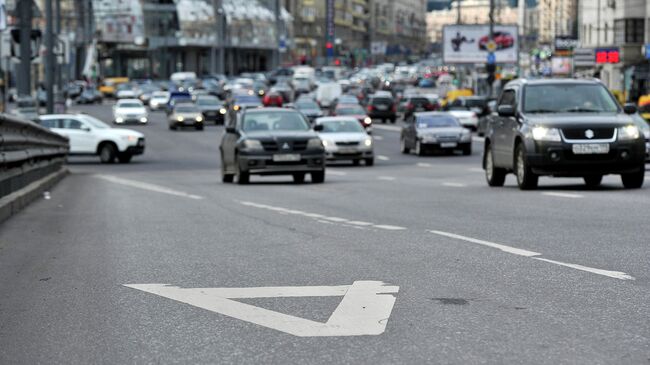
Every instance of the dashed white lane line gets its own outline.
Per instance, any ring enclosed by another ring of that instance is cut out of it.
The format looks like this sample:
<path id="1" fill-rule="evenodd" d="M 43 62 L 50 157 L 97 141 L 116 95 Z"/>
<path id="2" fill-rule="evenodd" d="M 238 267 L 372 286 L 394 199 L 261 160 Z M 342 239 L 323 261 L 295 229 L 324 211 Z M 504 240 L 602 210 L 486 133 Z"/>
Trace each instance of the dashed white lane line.
<path id="1" fill-rule="evenodd" d="M 365 227 L 381 229 L 391 231 L 397 231 L 406 230 L 405 227 L 391 225 L 377 224 L 369 222 L 355 220 L 351 220 L 339 217 L 327 216 L 319 214 L 311 213 L 279 207 L 255 203 L 254 202 L 240 201 L 239 203 L 245 206 L 274 211 L 283 214 L 291 214 L 306 217 L 313 218 L 321 222 L 334 223 L 338 223 L 356 227 L 357 228 L 361 228 Z"/>
<path id="2" fill-rule="evenodd" d="M 459 183 L 450 182 L 446 182 L 441 184 L 444 186 L 451 187 L 467 187 L 467 184 Z"/>
<path id="3" fill-rule="evenodd" d="M 345 176 L 348 174 L 345 172 L 336 170 L 328 169 L 326 170 L 326 174 L 337 176 Z"/>
<path id="4" fill-rule="evenodd" d="M 478 172 L 483 173 L 484 171 L 484 169 L 480 168 L 469 168 L 468 171 L 473 172 Z"/>
<path id="5" fill-rule="evenodd" d="M 389 161 L 390 159 L 389 157 L 382 155 L 378 155 L 377 158 L 378 160 L 385 161 Z"/>
<path id="6" fill-rule="evenodd" d="M 545 192 L 541 194 L 543 195 L 555 197 L 567 198 L 576 199 L 583 198 L 583 195 L 577 194 L 568 193 L 550 192 Z"/>
<path id="7" fill-rule="evenodd" d="M 430 167 L 433 166 L 429 163 L 417 163 L 416 166 L 421 167 Z"/>
<path id="8" fill-rule="evenodd" d="M 203 197 L 196 195 L 191 194 L 184 192 L 171 189 L 161 186 L 157 185 L 134 180 L 126 179 L 110 175 L 92 175 L 97 178 L 114 183 L 144 190 L 160 193 L 176 196 L 197 200 L 203 199 Z"/>
<path id="9" fill-rule="evenodd" d="M 375 124 L 374 123 L 373 128 L 376 129 L 388 131 L 397 132 L 401 132 L 402 128 L 398 126 L 383 125 Z"/>
<path id="10" fill-rule="evenodd" d="M 541 261 L 570 268 L 621 280 L 635 280 L 635 278 L 625 272 L 605 270 L 586 266 L 547 259 L 540 257 L 536 257 L 543 255 L 540 253 L 518 248 L 502 244 L 491 242 L 469 237 L 459 235 L 452 233 L 434 230 L 429 230 L 429 232 L 437 235 L 473 243 L 480 245 L 497 249 L 507 253 L 522 256 Z"/>
<path id="11" fill-rule="evenodd" d="M 395 181 L 396 179 L 395 177 L 389 176 L 378 176 L 377 179 L 383 181 Z"/>

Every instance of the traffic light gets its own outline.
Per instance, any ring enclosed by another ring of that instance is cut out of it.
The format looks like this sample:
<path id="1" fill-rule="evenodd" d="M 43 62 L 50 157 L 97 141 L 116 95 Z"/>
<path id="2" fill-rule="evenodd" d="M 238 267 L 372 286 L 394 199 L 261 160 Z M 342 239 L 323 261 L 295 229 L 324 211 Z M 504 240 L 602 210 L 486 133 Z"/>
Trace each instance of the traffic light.
<path id="1" fill-rule="evenodd" d="M 326 53 L 327 57 L 333 57 L 334 55 L 334 50 L 333 43 L 328 41 L 327 43 L 326 41 Z"/>

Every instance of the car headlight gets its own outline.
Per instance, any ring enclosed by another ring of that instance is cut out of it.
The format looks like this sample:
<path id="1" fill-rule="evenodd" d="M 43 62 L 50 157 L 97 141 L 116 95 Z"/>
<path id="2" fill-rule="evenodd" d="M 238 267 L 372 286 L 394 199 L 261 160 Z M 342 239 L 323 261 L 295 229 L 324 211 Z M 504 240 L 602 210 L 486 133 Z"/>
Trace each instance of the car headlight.
<path id="1" fill-rule="evenodd" d="M 471 132 L 467 131 L 463 131 L 460 137 L 461 141 L 467 141 L 471 140 Z"/>
<path id="2" fill-rule="evenodd" d="M 115 120 L 116 123 L 123 123 L 124 121 L 125 120 L 121 117 L 116 117 Z"/>
<path id="3" fill-rule="evenodd" d="M 435 135 L 431 134 L 423 134 L 425 135 L 420 135 L 420 139 L 425 142 L 429 143 L 433 143 L 437 142 L 437 138 Z"/>
<path id="4" fill-rule="evenodd" d="M 313 138 L 309 140 L 307 145 L 307 149 L 320 149 L 324 147 L 324 145 L 323 141 L 319 138 Z"/>
<path id="5" fill-rule="evenodd" d="M 203 117 L 202 116 L 198 116 L 194 119 L 198 122 L 202 122 L 203 121 Z"/>
<path id="6" fill-rule="evenodd" d="M 327 140 L 322 140 L 322 145 L 325 147 L 333 146 L 335 144 L 331 141 Z"/>
<path id="7" fill-rule="evenodd" d="M 180 116 L 178 118 L 177 116 L 177 120 L 178 122 L 182 122 L 184 121 L 184 117 Z"/>
<path id="8" fill-rule="evenodd" d="M 364 117 L 363 123 L 366 125 L 370 125 L 372 123 L 372 119 L 370 117 L 366 117 L 365 119 Z"/>
<path id="9" fill-rule="evenodd" d="M 130 135 L 128 136 L 121 136 L 122 139 L 129 142 L 135 142 L 139 139 L 138 138 L 137 136 Z"/>
<path id="10" fill-rule="evenodd" d="M 548 128 L 540 126 L 532 128 L 532 136 L 534 140 L 539 141 L 545 141 L 560 142 L 561 140 L 559 129 L 555 128 Z"/>
<path id="11" fill-rule="evenodd" d="M 140 120 L 141 123 L 147 123 L 147 121 L 148 121 L 146 117 L 141 117 Z"/>
<path id="12" fill-rule="evenodd" d="M 265 94 L 264 90 L 259 90 L 258 94 L 261 96 L 263 96 Z"/>
<path id="13" fill-rule="evenodd" d="M 372 139 L 371 138 L 367 138 L 363 141 L 363 145 L 367 147 L 371 147 L 373 143 Z"/>
<path id="14" fill-rule="evenodd" d="M 225 108 L 222 108 L 219 110 L 220 114 L 225 115 L 227 111 Z"/>
<path id="15" fill-rule="evenodd" d="M 242 146 L 244 149 L 249 150 L 261 150 L 264 148 L 259 140 L 250 139 L 248 140 L 244 140 Z"/>
<path id="16" fill-rule="evenodd" d="M 232 108 L 236 111 L 240 110 L 240 106 L 238 105 L 236 105 Z"/>
<path id="17" fill-rule="evenodd" d="M 640 132 L 638 127 L 634 125 L 630 125 L 618 128 L 619 141 L 620 140 L 631 140 L 638 139 L 640 136 Z"/>

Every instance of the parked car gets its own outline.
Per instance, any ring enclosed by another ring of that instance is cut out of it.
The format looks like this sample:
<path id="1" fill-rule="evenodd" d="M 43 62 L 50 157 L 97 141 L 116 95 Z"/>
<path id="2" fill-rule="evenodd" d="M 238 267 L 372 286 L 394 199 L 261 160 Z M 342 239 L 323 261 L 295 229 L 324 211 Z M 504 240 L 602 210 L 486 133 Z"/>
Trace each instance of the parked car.
<path id="1" fill-rule="evenodd" d="M 347 117 L 324 117 L 316 119 L 315 125 L 320 126 L 318 134 L 322 140 L 325 148 L 326 157 L 328 161 L 350 161 L 357 165 L 363 160 L 366 166 L 372 166 L 374 162 L 373 140 L 355 118 Z"/>
<path id="2" fill-rule="evenodd" d="M 56 114 L 41 116 L 37 122 L 41 125 L 69 138 L 70 150 L 69 155 L 98 155 L 102 163 L 113 163 L 116 158 L 122 163 L 129 163 L 133 156 L 143 154 L 145 149 L 145 138 L 142 133 L 127 129 L 112 128 L 107 124 L 92 116 L 83 114 Z"/>
<path id="3" fill-rule="evenodd" d="M 339 104 L 336 108 L 331 114 L 331 116 L 344 116 L 351 117 L 355 119 L 369 132 L 371 132 L 372 124 L 372 119 L 367 115 L 365 110 L 360 105 L 356 104 Z"/>
<path id="4" fill-rule="evenodd" d="M 220 146 L 221 156 L 221 170 L 223 182 L 233 182 L 236 176 L 239 184 L 248 184 L 251 175 L 291 175 L 296 183 L 304 183 L 305 175 L 309 172 L 312 183 L 322 183 L 325 179 L 325 151 L 321 140 L 312 128 L 306 118 L 296 110 L 284 108 L 261 108 L 243 110 L 234 118 L 230 118 Z"/>
<path id="5" fill-rule="evenodd" d="M 146 109 L 142 102 L 138 99 L 119 99 L 113 107 L 113 122 L 117 124 L 133 123 L 142 124 L 148 123 L 148 114 Z"/>
<path id="6" fill-rule="evenodd" d="M 151 98 L 149 101 L 149 107 L 152 111 L 162 109 L 160 108 L 165 108 L 168 103 L 169 103 L 170 97 L 170 92 L 166 91 L 154 91 L 151 96 Z"/>
<path id="7" fill-rule="evenodd" d="M 209 121 L 213 121 L 217 124 L 223 124 L 227 110 L 224 101 L 221 100 L 211 95 L 205 95 L 198 97 L 195 103 L 200 110 L 204 118 L 205 122 Z"/>
<path id="8" fill-rule="evenodd" d="M 195 128 L 197 130 L 204 130 L 204 118 L 198 106 L 190 103 L 182 103 L 175 106 L 171 113 L 168 116 L 168 125 L 170 130 L 175 130 L 180 127 L 190 126 Z"/>
<path id="9" fill-rule="evenodd" d="M 604 175 L 617 174 L 621 176 L 624 187 L 630 189 L 642 187 L 644 181 L 646 145 L 644 137 L 631 114 L 636 114 L 636 107 L 632 105 L 621 106 L 605 86 L 597 80 L 580 80 L 564 79 L 536 80 L 519 79 L 509 82 L 502 92 L 497 106 L 498 116 L 490 126 L 486 134 L 483 164 L 489 186 L 503 186 L 507 172 L 515 173 L 519 188 L 523 190 L 537 188 L 539 176 L 570 177 L 582 177 L 588 187 L 599 186 Z"/>
<path id="10" fill-rule="evenodd" d="M 419 112 L 408 118 L 401 132 L 400 142 L 401 152 L 406 153 L 413 151 L 416 155 L 421 156 L 430 151 L 439 151 L 452 152 L 459 149 L 465 155 L 471 155 L 472 151 L 472 140 L 471 131 L 462 126 L 458 119 L 448 113 L 442 112 Z"/>
<path id="11" fill-rule="evenodd" d="M 397 105 L 392 96 L 380 96 L 374 95 L 369 98 L 366 108 L 368 116 L 372 119 L 380 119 L 384 123 L 388 121 L 395 123 L 397 116 Z"/>

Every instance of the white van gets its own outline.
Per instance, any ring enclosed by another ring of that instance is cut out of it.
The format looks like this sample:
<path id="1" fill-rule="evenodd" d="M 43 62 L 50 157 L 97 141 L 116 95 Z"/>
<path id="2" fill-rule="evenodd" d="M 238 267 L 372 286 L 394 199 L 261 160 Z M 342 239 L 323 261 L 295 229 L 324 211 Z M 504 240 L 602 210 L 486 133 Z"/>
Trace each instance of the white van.
<path id="1" fill-rule="evenodd" d="M 308 78 L 313 81 L 315 78 L 316 71 L 313 67 L 305 66 L 298 66 L 294 68 L 294 72 L 293 77 L 296 78 L 296 77 L 301 78 L 301 77 Z"/>
<path id="2" fill-rule="evenodd" d="M 339 98 L 343 94 L 341 85 L 335 82 L 321 83 L 316 91 L 316 100 L 321 108 L 329 108 L 335 100 Z"/>

